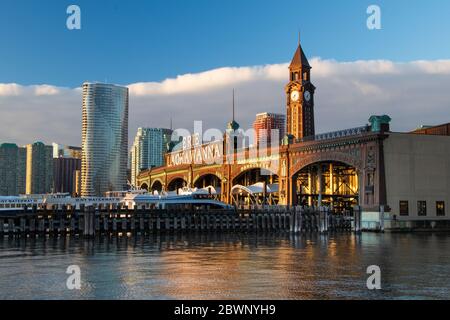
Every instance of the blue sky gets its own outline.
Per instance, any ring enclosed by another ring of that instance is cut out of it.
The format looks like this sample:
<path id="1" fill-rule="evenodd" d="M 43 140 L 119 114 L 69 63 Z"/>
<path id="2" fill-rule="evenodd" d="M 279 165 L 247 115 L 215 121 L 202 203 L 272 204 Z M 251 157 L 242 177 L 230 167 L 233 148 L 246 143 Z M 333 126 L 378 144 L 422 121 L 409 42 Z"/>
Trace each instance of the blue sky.
<path id="1" fill-rule="evenodd" d="M 256 113 L 265 112 L 285 113 L 286 98 L 284 88 L 289 78 L 287 65 L 296 49 L 299 28 L 303 47 L 313 67 L 312 80 L 317 89 L 315 93 L 315 115 L 317 132 L 321 133 L 364 125 L 372 114 L 389 114 L 393 119 L 391 128 L 396 131 L 407 131 L 422 126 L 450 122 L 450 0 L 419 1 L 415 0 L 186 0 L 0 0 L 0 141 L 22 144 L 38 141 L 77 145 L 81 144 L 81 92 L 78 87 L 85 81 L 104 81 L 128 86 L 130 90 L 129 137 L 130 144 L 139 126 L 154 127 L 168 126 L 172 117 L 176 128 L 192 129 L 194 121 L 202 119 L 204 129 L 211 128 L 223 129 L 231 117 L 231 91 L 236 88 L 237 120 L 244 129 L 250 128 Z M 82 13 L 82 30 L 71 31 L 66 28 L 67 7 L 72 4 L 80 5 Z M 369 31 L 366 25 L 368 6 L 373 4 L 381 6 L 382 30 Z"/>
<path id="2" fill-rule="evenodd" d="M 143 81 L 159 81 L 182 74 L 199 72 L 225 66 L 247 66 L 279 63 L 289 61 L 295 48 L 299 27 L 304 48 L 309 57 L 318 56 L 324 59 L 334 59 L 341 61 L 380 59 L 399 61 L 450 59 L 450 42 L 448 38 L 450 27 L 450 0 L 417 1 L 397 0 L 384 1 L 376 0 L 305 1 L 301 0 L 191 0 L 187 1 L 161 0 L 120 0 L 73 0 L 69 1 L 55 0 L 26 1 L 22 0 L 2 0 L 0 4 L 0 38 L 2 42 L 0 53 L 0 83 L 47 84 L 58 86 L 77 87 L 85 80 L 102 81 L 125 84 Z M 71 4 L 80 5 L 82 12 L 82 31 L 70 31 L 66 29 L 66 7 Z M 366 27 L 366 7 L 371 4 L 378 4 L 382 10 L 382 31 L 369 31 Z"/>

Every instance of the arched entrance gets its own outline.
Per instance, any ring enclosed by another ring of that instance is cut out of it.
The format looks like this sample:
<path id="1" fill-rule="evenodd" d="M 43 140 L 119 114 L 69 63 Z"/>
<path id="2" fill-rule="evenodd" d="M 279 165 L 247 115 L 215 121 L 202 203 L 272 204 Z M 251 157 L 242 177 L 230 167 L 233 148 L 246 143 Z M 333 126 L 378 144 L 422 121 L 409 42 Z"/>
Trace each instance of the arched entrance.
<path id="1" fill-rule="evenodd" d="M 278 176 L 275 174 L 267 170 L 258 168 L 254 168 L 245 171 L 241 173 L 233 179 L 233 186 L 238 185 L 249 186 L 259 182 L 264 182 L 267 184 L 278 184 Z"/>
<path id="2" fill-rule="evenodd" d="M 211 186 L 215 188 L 220 188 L 221 186 L 221 179 L 215 175 L 213 174 L 208 174 L 200 177 L 195 181 L 194 186 L 194 187 L 199 188 L 205 188 Z"/>
<path id="3" fill-rule="evenodd" d="M 140 187 L 141 190 L 147 190 L 148 192 L 148 185 L 145 183 L 143 183 Z"/>
<path id="4" fill-rule="evenodd" d="M 221 179 L 217 176 L 213 174 L 207 174 L 198 178 L 194 183 L 194 187 L 198 189 L 204 189 L 210 193 L 216 200 L 221 200 L 222 183 Z"/>
<path id="5" fill-rule="evenodd" d="M 274 205 L 278 204 L 279 184 L 267 184 L 264 182 L 259 182 L 247 187 L 246 186 L 238 185 L 233 186 L 231 190 L 231 195 L 233 204 L 239 207 L 243 206 L 254 205 Z"/>
<path id="6" fill-rule="evenodd" d="M 160 193 L 162 191 L 163 187 L 162 183 L 158 180 L 157 180 L 153 182 L 151 189 L 152 192 L 157 191 Z"/>
<path id="7" fill-rule="evenodd" d="M 187 183 L 184 179 L 180 178 L 174 178 L 168 185 L 168 191 L 179 191 L 177 190 L 184 187 L 188 184 Z"/>
<path id="8" fill-rule="evenodd" d="M 309 165 L 303 168 L 292 177 L 292 189 L 293 203 L 299 205 L 318 206 L 322 205 L 331 207 L 338 211 L 348 210 L 359 203 L 359 180 L 358 173 L 356 168 L 343 162 L 331 161 L 324 161 Z"/>
<path id="9" fill-rule="evenodd" d="M 258 168 L 253 168 L 243 172 L 233 179 L 231 195 L 233 203 L 240 206 L 243 205 L 271 205 L 278 204 L 279 200 L 279 179 L 277 175 L 267 170 Z"/>

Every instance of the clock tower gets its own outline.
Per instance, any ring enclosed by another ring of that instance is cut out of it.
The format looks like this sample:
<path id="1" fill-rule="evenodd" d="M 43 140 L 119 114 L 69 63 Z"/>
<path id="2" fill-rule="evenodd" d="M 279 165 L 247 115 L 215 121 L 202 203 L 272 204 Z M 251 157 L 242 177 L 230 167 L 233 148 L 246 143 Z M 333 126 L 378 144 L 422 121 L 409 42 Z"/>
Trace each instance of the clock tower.
<path id="1" fill-rule="evenodd" d="M 290 82 L 287 84 L 285 89 L 287 97 L 287 115 L 286 119 L 287 123 L 286 127 L 288 136 L 295 139 L 301 139 L 306 137 L 315 135 L 314 116 L 314 97 L 315 87 L 310 81 L 310 75 L 311 67 L 299 43 L 298 47 L 295 53 L 289 68 L 289 72 Z"/>

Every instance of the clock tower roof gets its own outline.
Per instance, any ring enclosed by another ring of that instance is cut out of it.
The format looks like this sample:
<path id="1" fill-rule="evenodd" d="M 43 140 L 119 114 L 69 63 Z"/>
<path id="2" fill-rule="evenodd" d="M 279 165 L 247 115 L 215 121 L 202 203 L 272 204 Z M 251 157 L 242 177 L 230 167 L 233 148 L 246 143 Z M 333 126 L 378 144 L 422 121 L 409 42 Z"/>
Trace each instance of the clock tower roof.
<path id="1" fill-rule="evenodd" d="M 310 69 L 311 67 L 302 48 L 300 44 L 299 44 L 297 49 L 292 60 L 289 68 L 292 69 L 296 69 L 300 68 L 305 67 Z"/>

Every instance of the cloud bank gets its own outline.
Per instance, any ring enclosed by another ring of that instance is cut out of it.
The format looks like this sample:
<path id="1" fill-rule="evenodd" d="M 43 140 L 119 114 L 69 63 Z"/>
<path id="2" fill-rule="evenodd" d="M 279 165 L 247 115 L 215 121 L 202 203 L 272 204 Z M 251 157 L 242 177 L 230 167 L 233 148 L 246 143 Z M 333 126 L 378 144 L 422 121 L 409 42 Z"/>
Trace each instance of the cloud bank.
<path id="1" fill-rule="evenodd" d="M 393 118 L 392 129 L 398 131 L 408 131 L 424 124 L 438 124 L 450 121 L 450 60 L 420 61 L 401 63 L 383 60 L 344 62 L 316 58 L 309 60 L 312 67 L 312 80 L 317 88 L 315 100 L 316 125 L 318 133 L 364 125 L 372 114 L 388 114 Z M 262 66 L 221 68 L 194 74 L 187 74 L 159 82 L 134 83 L 127 85 L 130 89 L 130 126 L 129 139 L 131 143 L 138 126 L 169 127 L 171 117 L 176 128 L 192 129 L 194 120 L 203 120 L 203 128 L 224 128 L 231 117 L 232 88 L 236 88 L 236 118 L 243 128 L 250 127 L 256 113 L 267 112 L 285 113 L 285 98 L 284 87 L 288 80 L 288 63 Z M 81 145 L 81 90 L 45 85 L 24 86 L 13 83 L 0 83 L 0 142 L 14 142 L 20 145 L 36 141 L 53 142 L 75 145 Z"/>

